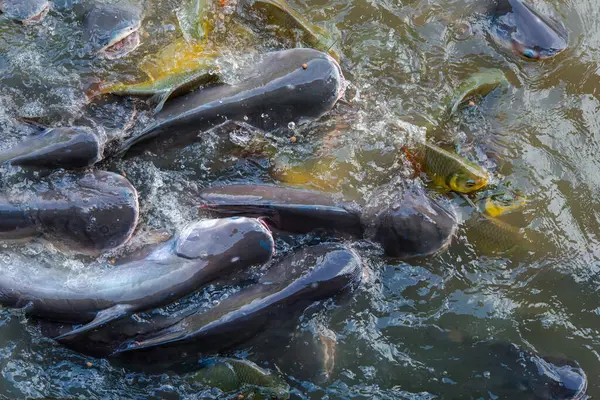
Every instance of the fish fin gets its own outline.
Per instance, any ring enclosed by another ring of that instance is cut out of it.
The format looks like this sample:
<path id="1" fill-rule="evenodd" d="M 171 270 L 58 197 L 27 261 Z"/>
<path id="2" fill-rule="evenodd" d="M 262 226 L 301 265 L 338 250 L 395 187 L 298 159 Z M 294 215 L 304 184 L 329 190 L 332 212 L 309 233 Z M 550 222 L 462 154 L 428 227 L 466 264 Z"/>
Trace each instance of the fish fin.
<path id="1" fill-rule="evenodd" d="M 401 150 L 405 155 L 408 161 L 412 164 L 415 171 L 415 176 L 421 175 L 422 171 L 421 164 L 418 162 L 414 154 L 410 151 L 406 145 L 401 146 Z"/>
<path id="2" fill-rule="evenodd" d="M 187 336 L 187 331 L 178 322 L 178 324 L 159 331 L 150 338 L 145 340 L 140 341 L 136 340 L 125 343 L 122 347 L 116 350 L 113 354 L 123 353 L 126 352 L 143 349 L 160 345 L 183 339 Z"/>
<path id="3" fill-rule="evenodd" d="M 173 89 L 169 89 L 169 90 L 162 91 L 157 93 L 150 97 L 149 102 L 152 104 L 156 104 L 156 106 L 153 112 L 154 116 L 158 113 L 163 109 L 164 105 L 169 98 L 170 98 L 174 91 Z"/>
<path id="4" fill-rule="evenodd" d="M 101 326 L 109 322 L 122 318 L 131 312 L 133 308 L 131 305 L 117 304 L 117 305 L 101 311 L 97 313 L 96 317 L 90 322 L 78 328 L 72 330 L 54 338 L 56 341 L 67 339 L 79 334 L 84 333 Z"/>

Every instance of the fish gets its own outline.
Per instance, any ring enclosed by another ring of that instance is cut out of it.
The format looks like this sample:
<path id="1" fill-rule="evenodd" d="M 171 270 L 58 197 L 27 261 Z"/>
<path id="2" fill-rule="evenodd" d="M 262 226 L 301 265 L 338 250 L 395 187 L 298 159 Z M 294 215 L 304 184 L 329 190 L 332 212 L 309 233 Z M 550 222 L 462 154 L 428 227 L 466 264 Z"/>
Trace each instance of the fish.
<path id="1" fill-rule="evenodd" d="M 49 0 L 0 0 L 0 11 L 10 19 L 21 22 L 26 25 L 33 24 L 41 22 L 48 13 L 51 7 Z"/>
<path id="2" fill-rule="evenodd" d="M 189 43 L 202 40 L 212 30 L 212 26 L 210 26 L 207 12 L 211 2 L 210 0 L 184 0 L 181 5 L 176 11 L 179 27 L 186 41 Z"/>
<path id="3" fill-rule="evenodd" d="M 14 166 L 55 169 L 77 169 L 92 166 L 103 158 L 104 143 L 98 134 L 85 127 L 59 127 L 45 130 L 41 133 L 23 141 L 16 146 L 0 152 L 0 163 L 6 163 Z"/>
<path id="4" fill-rule="evenodd" d="M 349 203 L 336 202 L 329 193 L 270 185 L 238 184 L 218 186 L 203 189 L 199 194 L 199 198 L 203 201 L 203 207 L 222 215 L 240 215 L 261 217 L 266 219 L 270 225 L 280 230 L 297 233 L 305 233 L 317 230 L 333 231 L 359 236 L 363 233 L 360 216 L 360 211 L 353 205 Z"/>
<path id="5" fill-rule="evenodd" d="M 66 340 L 131 314 L 170 304 L 217 278 L 254 265 L 269 262 L 274 250 L 274 242 L 269 230 L 258 220 L 246 218 L 229 218 L 199 221 L 186 226 L 177 237 L 158 247 L 145 258 L 120 265 L 112 269 L 97 271 L 85 271 L 74 278 L 67 271 L 50 268 L 29 275 L 21 270 L 5 270 L 0 275 L 0 304 L 8 307 L 24 308 L 27 314 L 59 321 L 84 324 L 55 338 L 58 341 Z"/>
<path id="6" fill-rule="evenodd" d="M 140 34 L 142 11 L 139 7 L 125 0 L 110 4 L 97 4 L 85 15 L 83 23 L 84 38 L 91 46 L 95 53 L 110 60 L 121 58 L 125 56 L 137 48 L 140 44 Z"/>
<path id="7" fill-rule="evenodd" d="M 508 85 L 508 81 L 503 71 L 496 68 L 485 68 L 470 76 L 455 89 L 452 98 L 448 102 L 448 113 L 451 115 L 456 114 L 460 105 L 464 103 L 466 100 L 475 95 L 486 96 L 498 87 Z"/>
<path id="8" fill-rule="evenodd" d="M 403 385 L 403 389 L 409 391 L 425 381 L 439 383 L 428 386 L 430 393 L 443 394 L 443 398 L 488 398 L 540 400 L 580 400 L 587 399 L 588 378 L 584 370 L 577 361 L 563 356 L 557 357 L 535 352 L 526 346 L 514 343 L 506 339 L 486 337 L 498 335 L 485 333 L 474 335 L 455 329 L 442 329 L 436 326 L 418 328 L 410 327 L 407 331 L 412 339 L 410 353 L 415 363 L 426 362 L 428 369 L 423 375 L 416 371 L 412 377 L 414 384 Z M 427 348 L 426 352 L 421 353 L 421 359 L 413 349 L 417 347 Z M 447 382 L 460 382 L 460 385 L 448 385 Z M 465 370 L 464 365 L 470 366 Z"/>
<path id="9" fill-rule="evenodd" d="M 499 193 L 485 198 L 482 203 L 482 212 L 490 217 L 497 217 L 511 212 L 521 208 L 526 204 L 525 198 L 515 194 L 514 196 L 506 193 Z"/>
<path id="10" fill-rule="evenodd" d="M 256 399 L 260 398 L 278 400 L 284 400 L 289 398 L 289 386 L 276 374 L 262 368 L 252 362 L 247 360 L 219 357 L 212 358 L 201 360 L 199 364 L 201 369 L 193 374 L 190 380 L 200 383 L 205 386 L 215 387 L 227 393 L 234 392 L 240 396 Z"/>
<path id="11" fill-rule="evenodd" d="M 291 342 L 286 349 L 277 360 L 277 365 L 288 375 L 290 375 L 297 379 L 313 382 L 317 384 L 322 384 L 327 382 L 330 378 L 334 370 L 337 342 L 335 333 L 321 323 L 312 320 L 308 323 L 313 325 L 312 329 L 302 330 L 293 334 Z"/>
<path id="12" fill-rule="evenodd" d="M 523 0 L 498 0 L 495 8 L 492 12 L 490 35 L 493 42 L 501 47 L 509 50 L 528 60 L 542 60 L 554 57 L 568 49 L 569 34 L 562 24 L 536 10 L 531 4 Z"/>
<path id="13" fill-rule="evenodd" d="M 413 154 L 406 150 L 409 157 L 414 161 L 419 162 L 431 180 L 438 186 L 460 193 L 470 193 L 479 190 L 487 185 L 489 177 L 487 172 L 480 166 L 457 155 L 430 143 L 424 142 L 420 146 Z"/>
<path id="14" fill-rule="evenodd" d="M 163 110 L 156 115 L 157 121 L 122 144 L 119 154 L 124 155 L 134 147 L 162 140 L 160 148 L 177 146 L 197 139 L 198 134 L 225 122 L 244 123 L 264 131 L 272 131 L 281 127 L 287 127 L 290 121 L 298 125 L 321 117 L 333 107 L 344 92 L 344 79 L 340 67 L 335 60 L 326 54 L 312 49 L 292 49 L 267 54 L 261 63 L 252 68 L 251 74 L 244 79 L 237 85 L 222 84 L 205 88 L 167 102 Z"/>
<path id="15" fill-rule="evenodd" d="M 199 194 L 203 207 L 222 215 L 240 215 L 266 218 L 267 222 L 279 230 L 296 233 L 305 233 L 322 230 L 328 232 L 346 234 L 361 238 L 366 237 L 382 245 L 386 256 L 397 258 L 408 258 L 433 254 L 447 247 L 457 228 L 457 219 L 453 209 L 429 197 L 422 188 L 410 184 L 396 190 L 390 195 L 383 195 L 389 190 L 386 185 L 374 191 L 364 208 L 354 203 L 334 200 L 331 193 L 277 186 L 248 184 L 219 186 L 203 189 Z"/>
<path id="16" fill-rule="evenodd" d="M 216 54 L 211 56 L 207 56 L 198 60 L 196 69 L 178 72 L 155 79 L 150 79 L 144 82 L 127 84 L 122 83 L 104 84 L 97 90 L 97 94 L 112 94 L 122 96 L 151 96 L 150 102 L 156 104 L 154 111 L 154 115 L 162 110 L 166 101 L 209 85 L 218 83 L 221 79 L 217 73 L 215 60 Z M 97 95 L 94 92 L 92 96 Z"/>
<path id="17" fill-rule="evenodd" d="M 284 0 L 249 0 L 247 5 L 251 10 L 259 12 L 264 15 L 269 25 L 279 25 L 288 30 L 299 30 L 302 34 L 302 41 L 311 48 L 329 53 L 338 63 L 340 60 L 340 55 L 332 48 L 339 39 L 335 39 L 330 31 L 312 23 L 300 13 L 293 8 Z"/>
<path id="18" fill-rule="evenodd" d="M 207 311 L 189 315 L 170 327 L 146 335 L 142 335 L 124 343 L 114 354 L 121 355 L 129 352 L 166 347 L 181 349 L 187 344 L 195 349 L 202 348 L 217 351 L 240 343 L 267 328 L 269 324 L 276 321 L 279 325 L 283 319 L 292 320 L 295 314 L 302 311 L 316 301 L 329 299 L 334 296 L 354 289 L 362 279 L 362 261 L 354 251 L 337 244 L 328 243 L 309 247 L 293 253 L 274 265 L 261 277 L 257 283 L 241 290 L 222 301 L 216 306 Z"/>
<path id="19" fill-rule="evenodd" d="M 95 255 L 117 247 L 129 240 L 133 233 L 138 221 L 139 211 L 137 192 L 127 179 L 118 174 L 104 171 L 95 171 L 90 173 L 66 172 L 59 171 L 48 176 L 30 187 L 20 190 L 17 194 L 9 193 L 0 194 L 0 240 L 29 238 L 41 235 L 53 243 L 81 253 Z"/>
<path id="20" fill-rule="evenodd" d="M 429 196 L 421 186 L 416 184 L 405 184 L 389 193 L 389 188 L 385 186 L 377 189 L 372 193 L 366 205 L 361 218 L 365 231 L 365 236 L 376 242 L 381 244 L 387 256 L 402 259 L 432 255 L 448 247 L 454 237 L 458 224 L 456 215 L 450 205 L 445 205 Z"/>
<path id="21" fill-rule="evenodd" d="M 468 220 L 465 226 L 467 237 L 477 250 L 484 253 L 501 253 L 510 251 L 518 247 L 525 250 L 529 250 L 532 244 L 525 236 L 523 231 L 517 227 L 513 225 L 494 217 L 488 216 L 484 214 L 480 214 Z"/>

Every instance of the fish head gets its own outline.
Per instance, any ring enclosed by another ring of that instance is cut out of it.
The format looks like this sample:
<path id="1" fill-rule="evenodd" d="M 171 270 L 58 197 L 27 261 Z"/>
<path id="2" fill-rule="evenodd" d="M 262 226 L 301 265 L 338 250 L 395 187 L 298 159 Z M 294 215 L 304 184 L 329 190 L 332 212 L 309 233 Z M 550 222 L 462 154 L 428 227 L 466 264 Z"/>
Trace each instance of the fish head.
<path id="1" fill-rule="evenodd" d="M 98 5 L 91 9 L 87 14 L 84 21 L 84 35 L 96 54 L 98 54 L 108 59 L 117 59 L 125 56 L 137 48 L 140 43 L 141 11 L 137 6 L 123 2 L 118 3 Z"/>
<path id="2" fill-rule="evenodd" d="M 10 18 L 14 20 L 22 22 L 24 24 L 33 24 L 41 22 L 48 13 L 51 6 L 49 0 L 0 0 L 0 10 Z"/>
<path id="3" fill-rule="evenodd" d="M 525 391 L 537 394 L 535 399 L 554 400 L 581 400 L 587 398 L 586 393 L 588 384 L 588 380 L 586 375 L 582 368 L 574 361 L 566 360 L 562 359 L 558 360 L 553 360 L 533 355 L 530 360 L 535 367 L 536 371 L 532 371 L 523 375 L 529 378 L 522 389 Z"/>
<path id="4" fill-rule="evenodd" d="M 562 25 L 549 17 L 544 15 L 522 0 L 499 0 L 492 23 L 491 36 L 498 45 L 513 51 L 523 58 L 530 60 L 541 60 L 553 57 L 563 52 L 568 46 L 568 32 Z"/>
<path id="5" fill-rule="evenodd" d="M 340 98 L 344 95 L 346 84 L 341 68 L 335 59 L 325 53 L 310 48 L 296 48 L 267 54 L 257 67 L 255 76 L 244 84 L 254 87 L 261 87 L 264 108 L 276 110 L 277 118 L 285 120 L 268 122 L 267 124 L 293 122 L 297 124 L 302 124 L 319 118 L 331 110 Z M 268 130 L 274 128 L 270 125 L 264 126 L 260 125 L 259 128 Z M 252 116 L 252 109 L 247 114 Z M 256 118 L 249 117 L 252 121 Z M 262 111 L 257 114 L 261 115 Z"/>
<path id="6" fill-rule="evenodd" d="M 453 173 L 448 176 L 447 183 L 448 187 L 453 191 L 460 193 L 470 193 L 478 190 L 486 186 L 489 179 L 487 173 L 480 168 L 475 166 L 466 166 L 468 167 Z"/>
<path id="7" fill-rule="evenodd" d="M 388 194 L 385 187 L 381 188 L 373 193 L 366 206 L 362 217 L 366 230 L 366 236 L 381 244 L 387 256 L 397 258 L 405 259 L 433 254 L 447 247 L 451 240 L 457 228 L 457 218 L 452 208 L 430 197 L 420 185 L 408 185 Z"/>
<path id="8" fill-rule="evenodd" d="M 269 261 L 274 251 L 274 240 L 271 233 L 266 224 L 259 220 L 253 218 L 239 217 L 231 217 L 229 218 L 204 220 L 191 224 L 184 229 L 177 240 L 175 252 L 180 257 L 191 259 L 201 259 L 210 261 L 222 260 L 226 265 L 237 266 L 244 266 L 264 263 Z"/>

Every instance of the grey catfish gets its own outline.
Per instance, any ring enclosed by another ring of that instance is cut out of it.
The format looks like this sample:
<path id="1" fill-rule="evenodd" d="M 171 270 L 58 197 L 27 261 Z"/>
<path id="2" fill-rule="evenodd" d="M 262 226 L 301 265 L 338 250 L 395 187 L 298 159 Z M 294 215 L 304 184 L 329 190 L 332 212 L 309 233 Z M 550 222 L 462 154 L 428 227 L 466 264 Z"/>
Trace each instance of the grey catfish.
<path id="1" fill-rule="evenodd" d="M 335 244 L 324 244 L 306 248 L 285 258 L 270 269 L 260 279 L 258 283 L 250 286 L 229 297 L 208 311 L 189 315 L 170 327 L 145 335 L 140 336 L 124 344 L 116 353 L 120 353 L 166 345 L 175 346 L 179 349 L 181 344 L 189 344 L 195 348 L 203 348 L 212 351 L 231 346 L 248 338 L 269 325 L 273 321 L 280 321 L 282 312 L 288 320 L 314 302 L 327 299 L 353 287 L 362 279 L 362 263 L 356 252 Z"/>
<path id="2" fill-rule="evenodd" d="M 109 4 L 97 4 L 88 12 L 84 18 L 84 37 L 94 52 L 108 59 L 115 59 L 120 58 L 128 54 L 139 46 L 140 42 L 140 36 L 139 31 L 141 26 L 142 12 L 141 8 L 134 4 L 128 1 L 120 1 L 120 2 Z"/>
<path id="3" fill-rule="evenodd" d="M 420 184 L 412 183 L 407 183 L 389 193 L 387 187 L 382 187 L 373 192 L 362 214 L 362 219 L 366 232 L 366 236 L 381 244 L 388 256 L 405 259 L 417 256 L 427 256 L 446 248 L 452 240 L 458 224 L 457 218 L 452 208 L 430 197 Z"/>
<path id="4" fill-rule="evenodd" d="M 344 79 L 340 67 L 334 59 L 327 54 L 311 49 L 292 49 L 267 54 L 261 63 L 252 68 L 249 76 L 245 77 L 236 85 L 215 85 L 169 101 L 157 115 L 157 122 L 147 128 L 124 143 L 119 151 L 124 154 L 131 148 L 146 142 L 160 140 L 157 146 L 173 146 L 190 143 L 202 132 L 226 122 L 238 122 L 248 124 L 261 130 L 270 131 L 280 127 L 287 127 L 290 122 L 299 124 L 319 118 L 330 110 L 344 93 Z"/>
<path id="5" fill-rule="evenodd" d="M 84 253 L 96 254 L 118 246 L 126 242 L 131 236 L 137 224 L 139 213 L 137 192 L 127 179 L 118 174 L 102 171 L 97 171 L 90 173 L 76 173 L 58 172 L 25 189 L 20 190 L 17 194 L 0 194 L 0 239 L 18 239 L 41 235 L 53 242 Z"/>
<path id="6" fill-rule="evenodd" d="M 539 12 L 524 0 L 497 0 L 496 6 L 492 13 L 490 36 L 497 44 L 514 52 L 527 59 L 535 60 L 550 58 L 564 51 L 568 45 L 568 32 L 561 24 Z"/>
<path id="7" fill-rule="evenodd" d="M 354 235 L 362 235 L 362 229 L 359 206 L 350 203 L 336 202 L 329 193 L 269 185 L 240 184 L 236 185 L 217 186 L 200 191 L 200 198 L 206 203 L 202 206 L 222 214 L 261 216 L 267 217 L 272 225 L 281 230 L 299 233 L 303 233 L 321 229 L 346 233 Z"/>
<path id="8" fill-rule="evenodd" d="M 364 210 L 353 204 L 334 201 L 329 193 L 255 184 L 219 186 L 206 189 L 200 192 L 200 198 L 205 202 L 202 206 L 223 214 L 265 216 L 279 229 L 292 232 L 306 232 L 320 228 L 360 236 L 366 235 L 383 246 L 386 255 L 393 257 L 407 258 L 432 254 L 444 248 L 449 244 L 457 226 L 457 220 L 452 209 L 429 197 L 421 186 L 407 182 L 403 187 L 384 195 L 388 191 L 387 187 L 383 187 L 374 192 Z"/>
<path id="9" fill-rule="evenodd" d="M 5 14 L 11 19 L 22 22 L 24 24 L 30 24 L 37 23 L 43 20 L 43 19 L 49 11 L 51 6 L 49 0 L 0 0 L 0 11 Z"/>
<path id="10" fill-rule="evenodd" d="M 258 220 L 246 218 L 227 218 L 229 219 L 206 220 L 194 223 L 185 228 L 178 237 L 159 247 L 143 259 L 130 262 L 111 269 L 97 272 L 88 271 L 72 279 L 68 272 L 52 269 L 37 271 L 33 274 L 26 274 L 21 270 L 3 270 L 0 279 L 0 304 L 11 307 L 24 308 L 30 314 L 73 323 L 81 322 L 86 324 L 56 338 L 64 339 L 102 325 L 131 313 L 143 311 L 168 304 L 196 290 L 208 282 L 252 265 L 268 262 L 274 252 L 274 243 L 270 231 Z"/>
<path id="11" fill-rule="evenodd" d="M 12 165 L 27 167 L 56 169 L 60 168 L 67 169 L 73 169 L 89 167 L 102 159 L 104 144 L 100 137 L 89 129 L 82 127 L 60 127 L 46 130 L 40 134 L 27 139 L 16 146 L 0 153 L 0 162 L 6 162 Z"/>

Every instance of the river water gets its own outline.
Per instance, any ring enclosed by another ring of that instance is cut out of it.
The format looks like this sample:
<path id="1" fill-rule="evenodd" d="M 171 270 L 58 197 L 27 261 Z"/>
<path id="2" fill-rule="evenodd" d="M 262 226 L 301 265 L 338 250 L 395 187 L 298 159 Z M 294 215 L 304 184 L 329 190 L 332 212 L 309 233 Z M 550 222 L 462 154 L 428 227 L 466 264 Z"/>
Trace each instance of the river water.
<path id="1" fill-rule="evenodd" d="M 292 398 L 383 398 L 396 399 L 512 398 L 505 377 L 481 366 L 487 343 L 511 343 L 536 354 L 576 360 L 589 376 L 588 395 L 600 397 L 600 342 L 600 304 L 597 293 L 600 282 L 600 11 L 595 0 L 535 0 L 535 6 L 562 19 L 570 34 L 569 50 L 551 60 L 528 63 L 494 46 L 485 34 L 487 21 L 479 13 L 487 0 L 290 0 L 291 4 L 316 23 L 334 25 L 342 36 L 337 44 L 349 87 L 345 98 L 351 105 L 340 105 L 319 122 L 293 130 L 298 141 L 271 137 L 277 152 L 275 159 L 240 151 L 240 136 L 224 140 L 210 134 L 200 143 L 167 156 L 112 161 L 99 166 L 125 173 L 140 192 L 142 216 L 140 235 L 154 228 L 175 229 L 198 217 L 192 198 L 197 189 L 219 182 L 276 182 L 278 165 L 285 162 L 300 166 L 321 161 L 321 179 L 305 182 L 306 187 L 326 187 L 354 200 L 366 200 L 378 186 L 410 177 L 393 143 L 409 141 L 425 132 L 405 123 L 428 127 L 427 139 L 453 147 L 491 171 L 494 183 L 520 190 L 528 198 L 525 207 L 507 216 L 534 244 L 503 252 L 496 244 L 467 222 L 474 211 L 462 197 L 445 194 L 464 220 L 448 250 L 436 256 L 403 262 L 386 259 L 376 248 L 362 241 L 349 243 L 364 257 L 368 278 L 353 297 L 319 312 L 315 318 L 332 330 L 337 340 L 335 366 L 327 382 L 304 381 L 281 369 L 292 389 Z M 32 118 L 49 125 L 87 124 L 111 138 L 119 138 L 132 117 L 140 127 L 150 118 L 143 103 L 111 97 L 86 106 L 85 89 L 98 78 L 129 80 L 145 76 L 137 68 L 139 60 L 177 37 L 176 1 L 147 0 L 142 47 L 119 61 L 96 60 L 87 53 L 81 34 L 79 2 L 57 0 L 43 24 L 25 27 L 0 17 L 0 146 L 7 148 L 35 130 L 18 122 L 17 117 Z M 15 312 L 0 310 L 0 398 L 215 398 L 226 395 L 194 383 L 184 371 L 140 372 L 106 359 L 93 359 L 64 348 L 43 337 L 36 323 Z M 483 68 L 500 68 L 511 84 L 461 111 L 457 118 L 439 121 L 445 99 L 462 81 Z M 80 271 L 93 266 L 94 260 L 63 254 L 45 242 L 22 250 L 22 245 L 4 245 L 0 259 L 3 265 L 49 261 Z M 231 39 L 221 60 L 226 70 L 247 69 L 250 55 L 299 44 L 291 38 L 278 38 L 276 29 L 266 30 L 252 44 Z M 288 350 L 284 346 L 270 353 L 250 344 L 234 353 L 273 370 Z M 486 387 L 468 384 L 476 376 L 488 383 Z M 11 182 L 11 190 L 29 184 Z M 313 323 L 306 315 L 299 325 Z"/>

